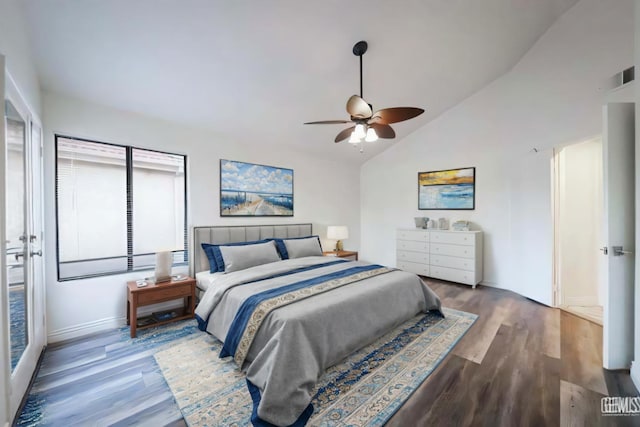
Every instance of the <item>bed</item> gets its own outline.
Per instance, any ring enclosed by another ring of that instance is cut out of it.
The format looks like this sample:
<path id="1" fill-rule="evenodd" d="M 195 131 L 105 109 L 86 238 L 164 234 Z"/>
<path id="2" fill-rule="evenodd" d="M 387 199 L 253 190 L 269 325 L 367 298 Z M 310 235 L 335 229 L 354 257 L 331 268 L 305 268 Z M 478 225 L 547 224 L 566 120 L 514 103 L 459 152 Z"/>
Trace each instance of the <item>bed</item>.
<path id="1" fill-rule="evenodd" d="M 252 422 L 256 425 L 304 425 L 314 410 L 310 405 L 317 379 L 328 368 L 418 313 L 433 310 L 440 311 L 440 299 L 414 274 L 361 261 L 349 261 L 332 257 L 308 256 L 270 262 L 230 272 L 210 272 L 209 260 L 201 244 L 221 245 L 253 241 L 268 242 L 276 238 L 279 245 L 284 238 L 288 243 L 313 234 L 311 224 L 218 227 L 195 227 L 193 235 L 193 266 L 202 294 L 196 313 L 200 327 L 224 343 L 222 356 L 231 356 L 246 374 L 248 387 L 254 403 Z"/>

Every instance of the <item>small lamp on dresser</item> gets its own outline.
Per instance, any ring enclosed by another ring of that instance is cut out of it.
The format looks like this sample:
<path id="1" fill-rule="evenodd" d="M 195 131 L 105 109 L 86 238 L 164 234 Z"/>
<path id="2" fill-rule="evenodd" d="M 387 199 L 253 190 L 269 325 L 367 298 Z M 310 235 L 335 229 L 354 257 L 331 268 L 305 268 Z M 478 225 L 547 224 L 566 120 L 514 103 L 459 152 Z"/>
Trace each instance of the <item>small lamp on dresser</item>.
<path id="1" fill-rule="evenodd" d="M 327 231 L 327 238 L 329 239 L 336 240 L 336 246 L 334 251 L 342 251 L 343 247 L 342 240 L 344 239 L 348 239 L 349 235 L 348 234 L 348 230 L 347 226 L 328 226 Z"/>

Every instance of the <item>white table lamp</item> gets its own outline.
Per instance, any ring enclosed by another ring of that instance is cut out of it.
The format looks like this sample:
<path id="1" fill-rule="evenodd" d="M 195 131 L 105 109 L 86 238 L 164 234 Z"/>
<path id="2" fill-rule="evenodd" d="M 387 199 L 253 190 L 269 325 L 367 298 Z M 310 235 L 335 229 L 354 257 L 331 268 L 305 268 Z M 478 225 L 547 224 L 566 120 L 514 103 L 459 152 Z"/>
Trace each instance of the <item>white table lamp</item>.
<path id="1" fill-rule="evenodd" d="M 348 239 L 349 235 L 347 226 L 328 226 L 327 231 L 327 238 L 329 239 L 336 240 L 336 244 L 335 251 L 343 251 L 342 239 Z"/>

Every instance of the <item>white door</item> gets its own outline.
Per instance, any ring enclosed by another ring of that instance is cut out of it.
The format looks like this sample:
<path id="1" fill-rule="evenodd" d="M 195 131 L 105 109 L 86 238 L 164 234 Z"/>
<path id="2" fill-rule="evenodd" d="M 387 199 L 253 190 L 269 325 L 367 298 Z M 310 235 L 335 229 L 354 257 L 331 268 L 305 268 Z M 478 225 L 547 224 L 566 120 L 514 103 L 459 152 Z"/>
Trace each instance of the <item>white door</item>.
<path id="1" fill-rule="evenodd" d="M 633 103 L 609 103 L 604 107 L 603 134 L 603 156 L 605 239 L 608 248 L 602 252 L 606 259 L 606 285 L 603 322 L 603 364 L 606 369 L 629 369 L 633 358 L 634 333 L 634 258 L 633 253 L 635 249 L 635 167 L 634 163 L 635 128 L 634 119 L 635 109 Z"/>
<path id="2" fill-rule="evenodd" d="M 8 77 L 5 81 L 4 104 L 4 131 L 2 148 L 6 159 L 4 167 L 4 186 L 2 194 L 5 210 L 3 255 L 6 265 L 5 283 L 8 299 L 8 311 L 2 311 L 8 315 L 9 331 L 9 366 L 10 370 L 9 393 L 9 418 L 15 414 L 26 391 L 45 343 L 44 314 L 44 290 L 42 254 L 42 186 L 41 127 L 24 102 L 12 79 Z"/>

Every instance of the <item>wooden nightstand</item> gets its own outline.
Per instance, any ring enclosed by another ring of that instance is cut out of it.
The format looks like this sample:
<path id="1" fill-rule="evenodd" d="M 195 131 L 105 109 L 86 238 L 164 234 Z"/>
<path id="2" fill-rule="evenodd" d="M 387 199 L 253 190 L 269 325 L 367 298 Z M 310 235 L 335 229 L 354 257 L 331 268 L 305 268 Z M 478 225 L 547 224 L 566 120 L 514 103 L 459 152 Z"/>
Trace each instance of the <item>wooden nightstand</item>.
<path id="1" fill-rule="evenodd" d="M 131 337 L 136 337 L 137 329 L 141 329 L 180 320 L 193 318 L 195 310 L 195 298 L 196 280 L 188 276 L 186 279 L 156 284 L 150 283 L 144 287 L 138 287 L 135 280 L 127 282 L 128 291 L 127 294 L 127 324 L 130 325 Z M 183 309 L 170 310 L 175 312 L 179 315 L 165 320 L 158 320 L 139 326 L 138 325 L 137 313 L 138 307 L 178 299 L 181 298 L 186 300 Z"/>
<path id="2" fill-rule="evenodd" d="M 327 251 L 323 252 L 324 257 L 325 256 L 330 256 L 343 258 L 347 258 L 354 257 L 357 262 L 358 258 L 358 252 L 356 251 L 346 251 L 342 250 L 344 251 Z"/>

